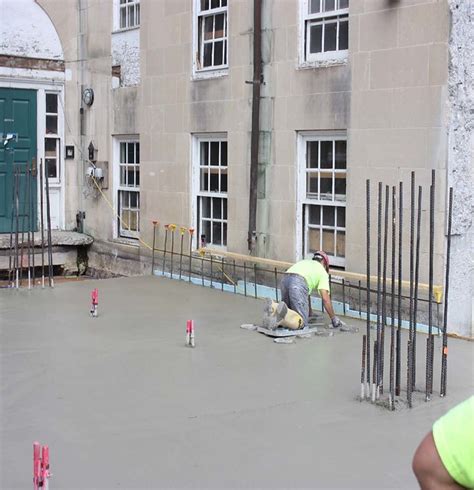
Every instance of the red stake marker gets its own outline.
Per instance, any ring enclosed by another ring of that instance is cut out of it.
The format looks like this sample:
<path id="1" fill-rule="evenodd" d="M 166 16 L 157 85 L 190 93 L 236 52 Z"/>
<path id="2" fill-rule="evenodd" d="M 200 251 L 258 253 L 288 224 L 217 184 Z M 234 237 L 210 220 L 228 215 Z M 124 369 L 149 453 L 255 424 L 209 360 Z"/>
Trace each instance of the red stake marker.
<path id="1" fill-rule="evenodd" d="M 47 446 L 43 446 L 42 448 L 41 469 L 40 474 L 42 485 L 42 489 L 47 490 L 48 490 L 49 486 L 49 481 L 48 481 L 50 476 L 49 465 L 49 447 Z"/>
<path id="2" fill-rule="evenodd" d="M 33 445 L 33 486 L 34 490 L 39 490 L 41 468 L 40 470 L 41 465 L 40 452 L 40 446 L 39 442 L 34 442 Z"/>
<path id="3" fill-rule="evenodd" d="M 97 317 L 98 315 L 98 289 L 96 288 L 92 291 L 91 295 L 92 303 L 90 312 L 92 317 Z"/>
<path id="4" fill-rule="evenodd" d="M 191 347 L 195 347 L 194 325 L 194 320 L 189 320 L 187 321 L 186 330 L 186 345 L 190 346 Z"/>

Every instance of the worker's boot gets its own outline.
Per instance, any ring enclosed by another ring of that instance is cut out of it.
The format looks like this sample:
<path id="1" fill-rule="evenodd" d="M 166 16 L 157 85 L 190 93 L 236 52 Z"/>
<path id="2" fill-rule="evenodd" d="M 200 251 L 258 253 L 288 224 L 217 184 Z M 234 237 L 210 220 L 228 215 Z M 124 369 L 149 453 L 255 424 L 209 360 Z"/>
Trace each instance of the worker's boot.
<path id="1" fill-rule="evenodd" d="M 302 317 L 296 312 L 288 307 L 284 301 L 277 303 L 270 298 L 266 298 L 264 308 L 263 326 L 273 330 L 279 326 L 285 328 L 294 330 L 302 328 L 304 326 Z"/>
<path id="2" fill-rule="evenodd" d="M 277 318 L 275 314 L 277 309 L 278 303 L 274 302 L 271 298 L 265 298 L 264 309 L 263 321 L 262 323 L 265 328 L 274 329 L 276 328 L 278 323 Z"/>
<path id="3" fill-rule="evenodd" d="M 293 330 L 300 329 L 304 327 L 304 322 L 302 317 L 295 311 L 287 307 L 285 303 L 282 302 L 278 304 L 277 311 L 275 315 L 279 318 L 278 322 L 278 326 Z"/>

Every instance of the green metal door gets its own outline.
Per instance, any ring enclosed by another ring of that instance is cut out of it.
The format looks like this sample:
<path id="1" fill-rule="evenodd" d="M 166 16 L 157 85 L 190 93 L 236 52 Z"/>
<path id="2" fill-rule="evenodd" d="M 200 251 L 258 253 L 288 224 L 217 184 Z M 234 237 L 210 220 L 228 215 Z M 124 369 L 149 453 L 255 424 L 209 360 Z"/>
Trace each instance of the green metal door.
<path id="1" fill-rule="evenodd" d="M 26 207 L 26 169 L 31 167 L 34 158 L 36 162 L 37 134 L 37 114 L 36 91 L 19 89 L 0 88 L 0 221 L 0 233 L 10 232 L 12 228 L 12 208 L 14 185 L 14 169 L 18 168 L 20 172 L 19 185 L 19 230 L 26 230 L 28 226 L 28 221 L 25 217 Z M 34 178 L 31 183 L 33 204 L 31 207 L 33 211 L 33 228 L 37 230 L 37 172 L 33 171 Z M 13 135 L 12 139 L 7 137 Z"/>

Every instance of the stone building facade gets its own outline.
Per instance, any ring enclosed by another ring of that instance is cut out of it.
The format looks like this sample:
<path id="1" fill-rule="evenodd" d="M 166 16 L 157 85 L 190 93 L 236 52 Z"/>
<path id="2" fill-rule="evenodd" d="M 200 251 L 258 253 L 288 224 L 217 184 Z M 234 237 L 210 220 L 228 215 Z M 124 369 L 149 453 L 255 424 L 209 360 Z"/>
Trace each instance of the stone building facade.
<path id="1" fill-rule="evenodd" d="M 12 11 L 13 24 L 31 19 L 28 35 L 20 40 L 3 25 L 0 47 L 0 88 L 44 90 L 36 119 L 55 116 L 46 110 L 46 93 L 58 94 L 56 107 L 58 121 L 56 154 L 38 151 L 38 157 L 57 159 L 57 173 L 51 182 L 57 187 L 56 227 L 63 229 L 81 229 L 95 238 L 89 260 L 93 266 L 136 273 L 142 271 L 150 253 L 143 243 L 151 243 L 152 219 L 195 228 L 211 247 L 241 254 L 249 254 L 249 195 L 253 184 L 257 186 L 256 230 L 251 245 L 253 255 L 285 261 L 294 261 L 322 248 L 330 253 L 334 266 L 356 273 L 365 273 L 366 229 L 365 225 L 366 179 L 371 178 L 373 203 L 379 180 L 391 187 L 404 182 L 405 221 L 404 246 L 408 247 L 409 191 L 411 172 L 416 171 L 416 185 L 424 186 L 422 235 L 428 235 L 429 188 L 432 168 L 436 170 L 435 284 L 443 284 L 447 187 L 454 184 L 455 192 L 451 310 L 452 330 L 471 337 L 473 332 L 472 171 L 472 56 L 466 48 L 472 40 L 473 4 L 459 0 L 101 0 L 0 0 L 2 10 L 21 3 L 21 9 Z M 260 82 L 258 183 L 250 182 L 253 89 Z M 261 4 L 262 79 L 254 81 L 254 7 Z M 421 244 L 422 281 L 427 283 L 428 239 Z M 88 175 L 96 165 L 103 174 L 99 191 Z M 43 123 L 38 123 L 38 142 L 48 137 Z M 372 256 L 376 253 L 376 229 L 372 227 Z M 24 58 L 36 60 L 32 65 L 19 65 Z M 404 279 L 408 278 L 408 260 L 404 263 Z M 49 52 L 40 39 L 50 39 Z M 44 60 L 56 63 L 51 71 Z M 42 26 L 37 33 L 31 26 Z"/>

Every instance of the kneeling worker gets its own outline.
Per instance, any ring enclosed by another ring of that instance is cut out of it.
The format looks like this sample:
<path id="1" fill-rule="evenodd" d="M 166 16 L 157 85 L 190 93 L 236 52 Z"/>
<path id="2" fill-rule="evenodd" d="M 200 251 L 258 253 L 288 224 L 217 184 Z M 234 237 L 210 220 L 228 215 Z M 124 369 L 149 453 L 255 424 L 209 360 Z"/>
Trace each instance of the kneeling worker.
<path id="1" fill-rule="evenodd" d="M 324 307 L 330 318 L 333 328 L 338 328 L 344 325 L 334 312 L 330 298 L 329 273 L 329 259 L 326 253 L 318 250 L 311 259 L 301 260 L 289 268 L 285 273 L 280 284 L 282 299 L 278 306 L 267 304 L 266 313 L 275 317 L 273 329 L 278 325 L 293 329 L 303 328 L 308 325 L 311 311 L 310 296 L 313 291 L 317 290 L 322 300 Z"/>

